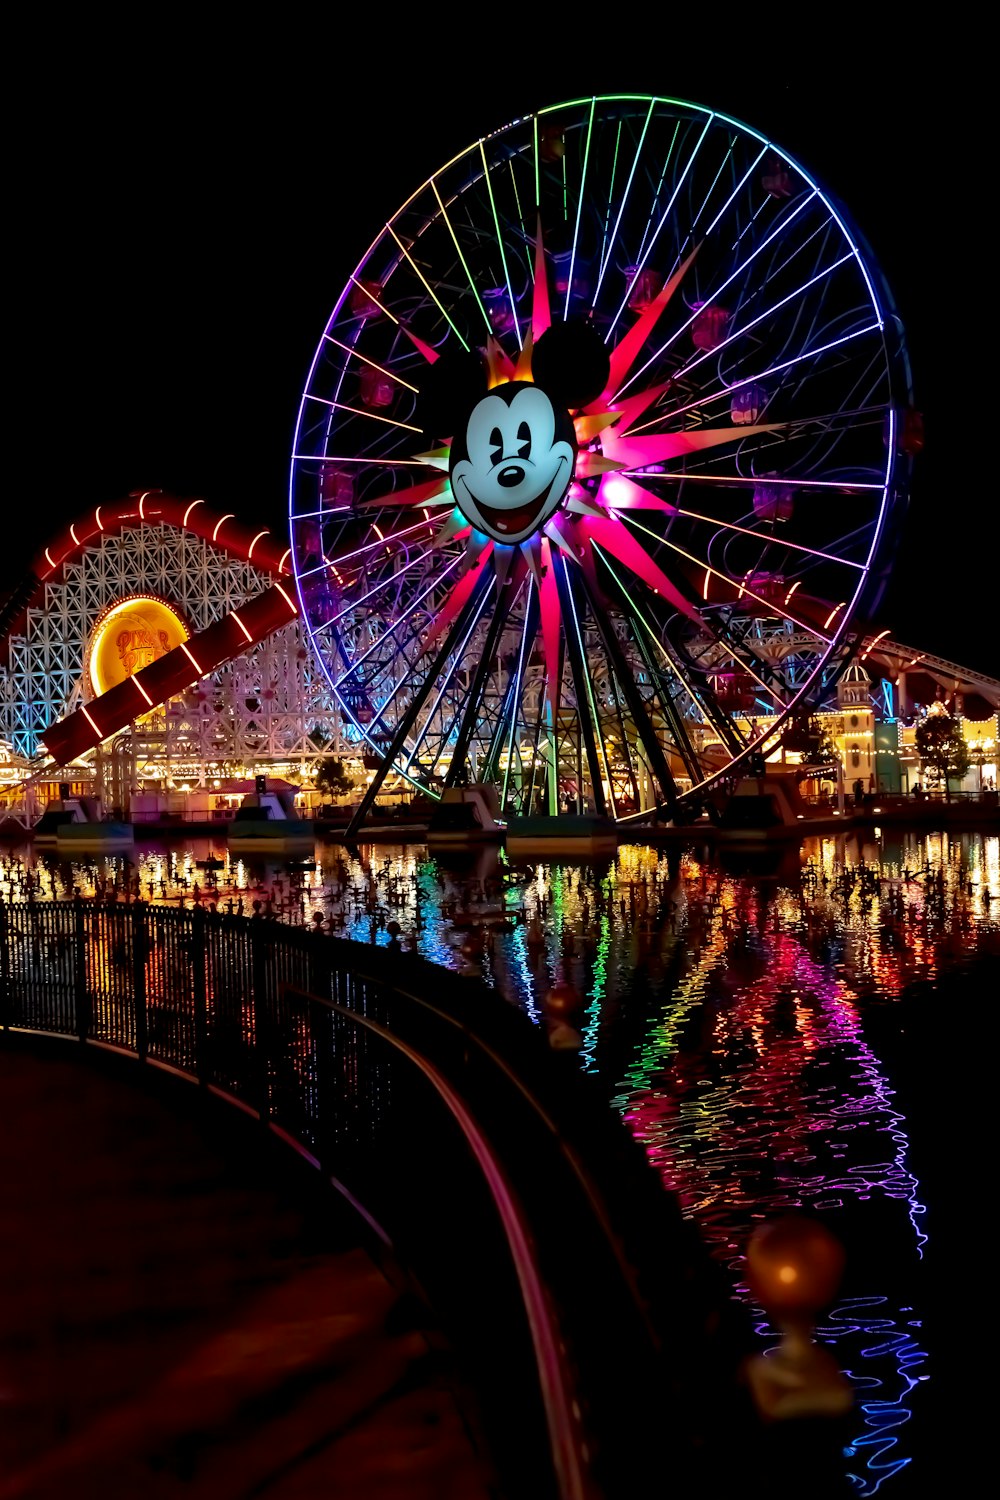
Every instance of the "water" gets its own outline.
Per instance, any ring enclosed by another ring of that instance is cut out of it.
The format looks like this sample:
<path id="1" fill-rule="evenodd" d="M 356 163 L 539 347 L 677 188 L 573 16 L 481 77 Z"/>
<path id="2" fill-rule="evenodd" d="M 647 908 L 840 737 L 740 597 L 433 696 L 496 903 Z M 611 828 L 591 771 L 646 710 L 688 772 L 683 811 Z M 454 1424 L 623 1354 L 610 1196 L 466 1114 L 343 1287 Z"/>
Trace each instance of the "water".
<path id="1" fill-rule="evenodd" d="M 857 1495 L 904 1500 L 959 1481 L 977 1443 L 969 1391 L 980 1325 L 989 1315 L 979 1203 L 989 1194 L 970 1117 L 987 1096 L 984 1070 L 1000 978 L 1000 837 L 975 833 L 876 834 L 817 839 L 758 857 L 755 867 L 706 847 L 626 845 L 609 861 L 510 863 L 496 846 L 468 855 L 433 857 L 421 846 L 319 844 L 308 861 L 230 859 L 224 840 L 137 844 L 135 852 L 68 866 L 51 855 L 22 848 L 0 858 L 0 892 L 7 900 L 80 894 L 254 910 L 379 945 L 391 942 L 485 981 L 579 1055 L 580 1066 L 596 1075 L 730 1278 L 732 1294 L 752 1307 L 762 1349 L 779 1337 L 745 1286 L 745 1245 L 755 1223 L 793 1206 L 821 1219 L 847 1248 L 847 1270 L 837 1298 L 817 1332 L 855 1388 L 854 1439 L 843 1463 Z M 960 1182 L 970 1161 L 976 1182 Z"/>

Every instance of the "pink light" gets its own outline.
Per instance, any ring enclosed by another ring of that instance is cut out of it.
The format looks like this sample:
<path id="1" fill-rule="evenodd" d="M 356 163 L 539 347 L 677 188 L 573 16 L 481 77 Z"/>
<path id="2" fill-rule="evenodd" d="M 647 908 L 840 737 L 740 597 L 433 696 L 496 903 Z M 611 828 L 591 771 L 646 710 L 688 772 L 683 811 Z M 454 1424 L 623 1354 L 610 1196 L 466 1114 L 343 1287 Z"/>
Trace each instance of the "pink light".
<path id="1" fill-rule="evenodd" d="M 541 544 L 541 577 L 539 586 L 543 647 L 546 669 L 545 699 L 554 720 L 558 709 L 560 693 L 559 666 L 560 610 L 557 585 L 549 541 L 543 538 Z"/>
<path id="2" fill-rule="evenodd" d="M 630 482 L 626 481 L 619 476 L 606 478 L 602 486 L 602 496 L 612 505 L 626 503 L 632 492 L 633 487 Z"/>
<path id="3" fill-rule="evenodd" d="M 605 548 L 651 588 L 660 593 L 685 615 L 699 623 L 701 617 L 673 584 L 654 560 L 646 552 L 621 520 L 617 518 L 586 517 L 580 523 L 585 535 Z"/>

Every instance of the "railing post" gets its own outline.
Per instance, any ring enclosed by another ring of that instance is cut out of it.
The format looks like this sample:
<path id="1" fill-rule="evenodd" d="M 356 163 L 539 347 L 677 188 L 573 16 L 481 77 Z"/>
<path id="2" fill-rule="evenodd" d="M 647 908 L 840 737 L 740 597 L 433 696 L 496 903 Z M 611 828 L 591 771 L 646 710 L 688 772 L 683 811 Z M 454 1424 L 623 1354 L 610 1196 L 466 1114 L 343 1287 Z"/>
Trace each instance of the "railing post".
<path id="1" fill-rule="evenodd" d="M 0 1027 L 5 1030 L 9 1029 L 10 1019 L 10 986 L 11 982 L 10 969 L 8 918 L 10 906 L 0 898 Z"/>
<path id="2" fill-rule="evenodd" d="M 149 949 L 147 926 L 148 908 L 144 902 L 136 901 L 128 908 L 132 927 L 132 978 L 136 1053 L 143 1062 L 148 1054 L 148 1019 L 146 973 L 146 962 Z"/>
<path id="3" fill-rule="evenodd" d="M 258 915 L 251 919 L 250 928 L 255 1040 L 256 1044 L 258 1109 L 262 1121 L 267 1122 L 271 1117 L 270 1094 L 270 1065 L 272 1041 L 271 1031 L 272 1022 L 267 1003 L 267 982 L 265 958 L 265 946 L 269 941 L 268 935 L 271 923 L 266 919 Z"/>
<path id="4" fill-rule="evenodd" d="M 87 989 L 86 974 L 86 931 L 84 903 L 78 895 L 74 900 L 74 980 L 77 1032 L 80 1041 L 86 1042 L 89 1036 L 91 1017 L 90 997 Z"/>
<path id="5" fill-rule="evenodd" d="M 331 956 L 332 944 L 329 938 L 317 929 L 310 936 L 308 967 L 310 993 L 327 1000 L 331 999 Z"/>
<path id="6" fill-rule="evenodd" d="M 195 1045 L 195 1072 L 200 1083 L 208 1083 L 208 1046 L 207 1003 L 205 972 L 206 960 L 206 913 L 203 907 L 196 905 L 192 915 L 191 953 L 192 969 Z"/>

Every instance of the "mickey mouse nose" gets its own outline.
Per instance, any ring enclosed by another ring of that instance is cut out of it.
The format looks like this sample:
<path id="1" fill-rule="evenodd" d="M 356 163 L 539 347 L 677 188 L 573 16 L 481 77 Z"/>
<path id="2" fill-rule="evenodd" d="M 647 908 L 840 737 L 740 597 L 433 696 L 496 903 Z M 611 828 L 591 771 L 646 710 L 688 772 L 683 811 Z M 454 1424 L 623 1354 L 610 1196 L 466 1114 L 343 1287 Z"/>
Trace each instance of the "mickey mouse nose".
<path id="1" fill-rule="evenodd" d="M 523 482 L 525 477 L 525 469 L 519 465 L 508 465 L 497 473 L 497 483 L 504 488 L 515 488 Z"/>

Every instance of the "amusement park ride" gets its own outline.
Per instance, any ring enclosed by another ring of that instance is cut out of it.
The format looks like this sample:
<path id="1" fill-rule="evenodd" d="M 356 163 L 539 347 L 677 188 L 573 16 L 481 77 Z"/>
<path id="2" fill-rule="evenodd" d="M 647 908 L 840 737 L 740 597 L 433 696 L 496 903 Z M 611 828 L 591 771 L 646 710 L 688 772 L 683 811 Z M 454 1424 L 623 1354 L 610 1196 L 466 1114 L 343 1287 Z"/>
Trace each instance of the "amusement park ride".
<path id="1" fill-rule="evenodd" d="M 907 669 L 929 673 L 942 692 L 976 692 L 997 710 L 998 685 L 893 643 L 875 622 L 921 441 L 902 326 L 878 267 L 843 207 L 797 162 L 750 127 L 705 108 L 664 99 L 619 96 L 577 100 L 518 120 L 472 145 L 420 186 L 388 221 L 343 289 L 318 343 L 300 405 L 291 463 L 288 539 L 154 490 L 102 507 L 44 548 L 0 620 L 0 735 L 11 747 L 9 798 L 59 782 L 98 783 L 108 803 L 124 809 L 141 789 L 210 788 L 262 773 L 308 782 L 323 755 L 354 762 L 363 791 L 350 826 L 356 831 L 391 786 L 434 798 L 472 784 L 491 787 L 501 818 L 586 814 L 620 826 L 684 819 L 777 748 L 788 725 L 833 703 L 843 676 L 891 683 L 886 716 L 899 716 Z"/>

